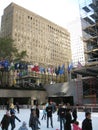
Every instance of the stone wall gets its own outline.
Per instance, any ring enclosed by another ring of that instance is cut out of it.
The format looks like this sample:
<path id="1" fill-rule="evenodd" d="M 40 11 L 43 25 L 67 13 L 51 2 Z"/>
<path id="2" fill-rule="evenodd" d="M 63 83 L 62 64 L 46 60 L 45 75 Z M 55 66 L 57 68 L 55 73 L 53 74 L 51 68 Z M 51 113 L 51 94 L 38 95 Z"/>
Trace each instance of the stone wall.
<path id="1" fill-rule="evenodd" d="M 82 81 L 80 80 L 73 80 L 73 81 L 62 83 L 53 84 L 49 85 L 46 85 L 45 87 L 46 91 L 47 89 L 48 97 L 55 97 L 64 96 L 68 97 L 69 96 L 73 96 L 74 103 L 77 104 L 82 104 L 83 102 L 83 94 L 82 85 Z"/>
<path id="2" fill-rule="evenodd" d="M 21 98 L 26 97 L 24 98 L 29 97 L 31 98 L 31 102 L 33 103 L 33 100 L 39 100 L 37 101 L 41 104 L 46 102 L 47 101 L 46 97 L 47 99 L 47 92 L 45 91 L 29 90 L 14 90 L 0 89 L 0 97 L 3 98 L 7 98 L 5 97 L 10 98 L 18 98 L 16 97 L 20 98 L 23 97 Z"/>

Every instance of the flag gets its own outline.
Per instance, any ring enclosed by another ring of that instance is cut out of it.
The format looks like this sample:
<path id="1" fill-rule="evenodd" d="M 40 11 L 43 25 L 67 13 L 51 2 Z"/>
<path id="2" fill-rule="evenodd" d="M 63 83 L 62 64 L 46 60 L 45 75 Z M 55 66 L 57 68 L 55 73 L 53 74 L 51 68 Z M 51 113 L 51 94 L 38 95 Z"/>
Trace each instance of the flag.
<path id="1" fill-rule="evenodd" d="M 63 64 L 59 71 L 60 76 L 61 75 L 64 74 L 65 70 L 65 65 Z"/>
<path id="2" fill-rule="evenodd" d="M 73 67 L 73 63 L 71 62 L 68 66 L 68 72 L 70 72 L 71 71 Z"/>
<path id="3" fill-rule="evenodd" d="M 50 73 L 51 75 L 51 69 L 49 68 L 47 70 L 49 75 Z"/>
<path id="4" fill-rule="evenodd" d="M 45 73 L 45 68 L 41 67 L 39 68 L 40 72 L 41 73 Z"/>
<path id="5" fill-rule="evenodd" d="M 2 62 L 3 68 L 4 66 L 5 71 L 8 71 L 10 64 L 8 60 L 3 60 Z"/>
<path id="6" fill-rule="evenodd" d="M 82 65 L 78 60 L 78 63 L 77 68 L 81 68 L 82 66 Z"/>
<path id="7" fill-rule="evenodd" d="M 31 67 L 32 71 L 39 72 L 39 67 L 40 66 L 36 65 L 32 68 Z"/>
<path id="8" fill-rule="evenodd" d="M 14 70 L 15 68 L 14 63 L 12 61 L 10 64 L 10 70 Z"/>
<path id="9" fill-rule="evenodd" d="M 59 66 L 55 68 L 55 71 L 56 75 L 59 75 L 60 70 L 60 66 Z"/>
<path id="10" fill-rule="evenodd" d="M 20 64 L 19 63 L 15 63 L 15 70 L 19 69 Z"/>
<path id="11" fill-rule="evenodd" d="M 53 74 L 54 72 L 54 68 L 52 66 L 50 69 L 50 73 Z"/>

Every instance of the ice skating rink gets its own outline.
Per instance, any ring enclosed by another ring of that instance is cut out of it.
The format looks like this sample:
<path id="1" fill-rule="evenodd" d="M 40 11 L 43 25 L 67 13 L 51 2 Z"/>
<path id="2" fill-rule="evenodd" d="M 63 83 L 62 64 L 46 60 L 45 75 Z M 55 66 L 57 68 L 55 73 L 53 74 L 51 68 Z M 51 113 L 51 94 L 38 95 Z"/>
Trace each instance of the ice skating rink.
<path id="1" fill-rule="evenodd" d="M 16 128 L 13 130 L 18 130 L 18 129 L 21 125 L 24 120 L 27 124 L 28 130 L 32 130 L 31 129 L 28 124 L 29 124 L 30 110 L 31 109 L 20 109 L 20 113 L 18 115 L 17 111 L 15 115 L 22 121 L 20 122 L 19 123 L 16 119 Z M 42 113 L 43 115 L 42 110 L 40 110 L 40 118 L 41 126 L 39 126 L 40 128 L 40 130 L 55 130 L 61 128 L 59 126 L 59 122 L 57 120 L 57 115 L 56 111 L 53 115 L 53 128 L 51 128 L 51 125 L 48 129 L 46 126 L 48 126 L 46 124 L 46 120 L 41 120 L 42 115 Z M 93 130 L 98 130 L 98 113 L 92 113 L 92 118 Z M 83 120 L 85 117 L 85 113 L 83 112 L 78 112 L 78 120 L 80 124 L 80 128 L 81 126 L 81 124 Z M 0 122 L 3 116 L 6 112 L 6 110 L 0 110 Z M 11 130 L 10 126 L 9 125 L 9 130 Z M 1 126 L 0 129 L 1 130 Z"/>

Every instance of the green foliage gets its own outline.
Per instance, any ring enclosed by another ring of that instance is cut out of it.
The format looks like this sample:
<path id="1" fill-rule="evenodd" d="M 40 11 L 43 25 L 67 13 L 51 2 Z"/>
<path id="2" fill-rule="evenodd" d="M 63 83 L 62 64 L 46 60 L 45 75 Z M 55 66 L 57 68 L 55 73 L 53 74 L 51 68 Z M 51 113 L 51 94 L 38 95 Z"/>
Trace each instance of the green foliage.
<path id="1" fill-rule="evenodd" d="M 19 61 L 25 57 L 26 55 L 27 57 L 26 51 L 22 51 L 22 52 L 16 54 L 16 58 L 13 60 L 18 61 Z"/>
<path id="2" fill-rule="evenodd" d="M 8 58 L 12 56 L 14 52 L 15 54 L 17 51 L 17 49 L 16 48 L 12 46 L 13 42 L 13 40 L 12 39 L 8 39 L 0 38 L 0 58 Z"/>
<path id="3" fill-rule="evenodd" d="M 0 38 L 0 59 L 5 58 L 3 59 L 14 60 L 12 59 L 17 60 L 15 59 L 20 60 L 26 56 L 26 51 L 18 52 L 18 50 L 15 45 L 14 42 L 15 41 L 10 38 Z"/>

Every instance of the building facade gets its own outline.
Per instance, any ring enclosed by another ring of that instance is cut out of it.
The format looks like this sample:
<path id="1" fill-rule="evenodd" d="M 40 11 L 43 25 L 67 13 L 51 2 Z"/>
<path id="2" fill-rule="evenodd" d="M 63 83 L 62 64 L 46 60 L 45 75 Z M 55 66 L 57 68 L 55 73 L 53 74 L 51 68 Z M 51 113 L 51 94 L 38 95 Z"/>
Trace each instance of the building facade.
<path id="1" fill-rule="evenodd" d="M 85 52 L 86 62 L 87 60 L 86 64 L 89 66 L 96 65 L 98 64 L 98 0 L 79 0 L 80 2 L 80 6 L 81 20 L 82 26 L 83 38 L 86 45 L 85 48 Z"/>
<path id="2" fill-rule="evenodd" d="M 80 17 L 78 17 L 70 23 L 68 25 L 68 29 L 70 33 L 71 40 L 71 44 L 72 56 L 73 66 L 76 67 L 78 66 L 78 62 L 82 63 L 80 64 L 84 66 L 85 64 L 84 48 L 84 47 L 82 35 L 82 31 Z"/>
<path id="3" fill-rule="evenodd" d="M 11 3 L 6 9 L 5 7 L 4 13 L 2 17 L 1 26 L 1 36 L 4 37 L 11 37 L 14 41 L 15 39 L 15 44 L 19 51 L 24 50 L 26 50 L 28 55 L 25 60 L 34 63 L 32 64 L 38 63 L 39 65 L 43 65 L 47 66 L 51 65 L 54 66 L 61 65 L 65 63 L 65 66 L 67 66 L 71 59 L 71 53 L 70 40 L 70 36 L 69 32 L 65 29 L 40 16 L 32 12 L 27 10 L 24 8 L 19 6 L 14 3 Z"/>
<path id="4" fill-rule="evenodd" d="M 1 27 L 1 37 L 7 38 L 10 37 L 14 40 L 14 44 L 20 52 L 21 51 L 25 51 L 25 49 L 27 53 L 27 57 L 24 60 L 29 62 L 34 65 L 36 64 L 45 68 L 52 66 L 52 67 L 56 67 L 60 66 L 64 64 L 67 69 L 69 63 L 71 60 L 71 53 L 70 36 L 69 32 L 65 29 L 50 21 L 20 6 L 15 4 L 16 3 L 11 3 L 9 6 L 4 9 L 4 12 L 2 16 Z M 27 85 L 28 88 L 24 88 L 24 85 L 19 85 L 18 88 L 16 82 L 17 78 L 13 79 L 17 74 L 17 70 L 13 71 L 12 71 L 12 76 L 10 76 L 12 85 L 10 86 L 9 87 L 8 83 L 10 79 L 5 78 L 8 79 L 6 86 L 6 82 L 2 80 L 2 83 L 0 87 L 1 91 L 0 95 L 0 99 L 5 101 L 10 100 L 15 103 L 14 101 L 18 99 L 18 103 L 19 102 L 23 100 L 21 99 L 26 97 L 27 103 L 30 99 L 32 105 L 37 99 L 39 103 L 40 104 L 44 102 L 45 103 L 47 99 L 47 93 L 44 89 L 40 90 L 40 88 L 38 84 L 37 89 L 34 85 L 34 89 L 32 86 Z M 34 73 L 35 78 L 37 75 L 39 80 L 43 85 L 45 81 L 45 84 L 52 82 L 51 81 L 57 81 L 63 82 L 65 81 L 65 75 L 63 75 L 64 79 L 63 81 L 61 75 L 60 77 L 55 75 L 43 74 L 38 73 Z M 15 76 L 13 74 L 15 71 Z M 0 72 L 1 75 L 3 73 L 1 72 Z M 6 76 L 6 72 L 4 72 L 5 74 Z M 32 75 L 33 77 L 33 72 Z"/>
<path id="5" fill-rule="evenodd" d="M 80 10 L 81 19 L 82 29 L 83 38 L 85 49 L 85 55 L 86 63 L 85 67 L 81 69 L 79 73 L 83 75 L 83 91 L 84 99 L 84 103 L 96 104 L 97 103 L 98 95 L 98 90 L 97 86 L 98 82 L 98 0 L 79 0 Z"/>

